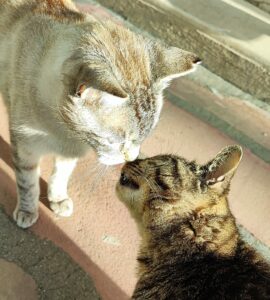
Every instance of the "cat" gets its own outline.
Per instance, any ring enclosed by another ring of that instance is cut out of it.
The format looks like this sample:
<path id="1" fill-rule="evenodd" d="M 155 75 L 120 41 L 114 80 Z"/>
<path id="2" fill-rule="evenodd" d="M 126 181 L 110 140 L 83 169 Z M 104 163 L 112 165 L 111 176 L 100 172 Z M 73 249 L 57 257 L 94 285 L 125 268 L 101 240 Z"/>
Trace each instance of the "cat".
<path id="1" fill-rule="evenodd" d="M 199 165 L 195 161 L 190 162 L 183 158 L 173 155 L 159 155 L 151 158 L 141 159 L 126 163 L 123 168 L 120 179 L 116 186 L 116 192 L 120 200 L 126 205 L 137 224 L 142 240 L 139 253 L 137 258 L 139 266 L 138 271 L 139 277 L 132 299 L 144 300 L 205 299 L 209 300 L 214 299 L 270 299 L 270 265 L 254 249 L 241 239 L 235 221 L 228 204 L 228 196 L 231 180 L 238 166 L 242 156 L 242 149 L 238 146 L 227 146 L 216 157 L 204 165 Z"/>
<path id="2" fill-rule="evenodd" d="M 164 45 L 160 42 L 146 38 L 110 21 L 101 21 L 88 14 L 79 12 L 71 0 L 0 0 L 0 91 L 3 96 L 9 114 L 10 136 L 17 183 L 18 201 L 13 215 L 19 227 L 26 228 L 35 223 L 38 218 L 39 180 L 39 162 L 41 157 L 49 153 L 55 154 L 55 167 L 49 183 L 48 194 L 51 210 L 62 216 L 71 216 L 73 208 L 73 204 L 67 193 L 68 180 L 76 164 L 76 160 L 89 150 L 94 149 L 101 164 L 112 165 L 136 159 L 139 153 L 141 144 L 158 122 L 162 106 L 162 91 L 173 78 L 183 75 L 194 70 L 200 61 L 196 54 Z"/>

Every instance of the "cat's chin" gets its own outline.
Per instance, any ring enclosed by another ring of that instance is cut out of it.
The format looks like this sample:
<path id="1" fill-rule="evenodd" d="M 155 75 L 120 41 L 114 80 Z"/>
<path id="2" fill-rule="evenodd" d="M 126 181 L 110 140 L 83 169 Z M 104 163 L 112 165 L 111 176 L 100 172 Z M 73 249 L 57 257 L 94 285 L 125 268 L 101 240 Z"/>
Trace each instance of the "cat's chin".
<path id="1" fill-rule="evenodd" d="M 125 162 L 124 158 L 115 158 L 111 157 L 113 158 L 105 157 L 99 157 L 98 159 L 100 163 L 108 166 L 111 166 L 123 164 Z"/>

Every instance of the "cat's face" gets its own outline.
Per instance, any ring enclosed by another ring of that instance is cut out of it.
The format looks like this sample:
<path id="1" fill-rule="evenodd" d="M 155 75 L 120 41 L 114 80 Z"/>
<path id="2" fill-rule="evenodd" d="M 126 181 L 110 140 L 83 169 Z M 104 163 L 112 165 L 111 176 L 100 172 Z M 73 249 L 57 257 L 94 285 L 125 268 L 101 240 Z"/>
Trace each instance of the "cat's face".
<path id="1" fill-rule="evenodd" d="M 201 166 L 193 162 L 189 162 L 180 157 L 169 155 L 161 155 L 128 163 L 126 163 L 122 170 L 121 176 L 116 188 L 118 197 L 126 204 L 136 221 L 147 226 L 154 222 L 162 225 L 162 222 L 166 222 L 170 219 L 187 217 L 202 208 L 206 208 L 228 193 L 230 181 L 239 163 L 242 156 L 242 151 L 240 147 L 236 146 L 231 146 L 224 149 L 211 161 L 208 164 Z"/>
<path id="2" fill-rule="evenodd" d="M 70 103 L 68 124 L 72 126 L 74 131 L 77 131 L 83 141 L 93 147 L 98 155 L 100 162 L 107 165 L 112 165 L 135 160 L 139 154 L 141 144 L 155 126 L 158 121 L 162 106 L 162 100 L 161 91 L 155 93 L 145 88 L 136 99 L 134 94 L 123 97 L 116 96 L 90 87 L 85 89 L 79 97 L 72 97 Z"/>
<path id="3" fill-rule="evenodd" d="M 66 63 L 65 73 L 75 73 L 75 79 L 70 74 L 69 86 L 74 86 L 74 90 L 69 91 L 68 99 L 61 111 L 64 122 L 86 143 L 93 147 L 97 153 L 101 164 L 112 165 L 135 160 L 138 156 L 142 143 L 158 122 L 163 102 L 162 97 L 162 92 L 170 80 L 194 70 L 199 61 L 198 57 L 194 54 L 174 47 L 166 47 L 156 42 L 148 40 L 114 24 L 110 23 L 108 27 L 100 26 L 93 32 L 85 44 L 81 45 L 80 49 Z"/>

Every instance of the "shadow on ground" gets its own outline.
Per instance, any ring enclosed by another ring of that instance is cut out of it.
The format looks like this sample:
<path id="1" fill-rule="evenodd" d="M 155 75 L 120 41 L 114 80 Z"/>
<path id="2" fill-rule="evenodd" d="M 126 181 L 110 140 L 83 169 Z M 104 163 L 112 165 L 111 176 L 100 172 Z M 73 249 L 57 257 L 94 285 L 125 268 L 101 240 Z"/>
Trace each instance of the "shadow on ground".
<path id="1" fill-rule="evenodd" d="M 38 292 L 41 299 L 99 299 L 93 283 L 88 274 L 81 269 L 64 251 L 56 246 L 50 241 L 38 238 L 29 230 L 23 230 L 17 227 L 11 218 L 5 214 L 3 208 L 0 208 L 0 257 L 15 263 L 19 266 L 35 280 L 38 287 Z M 50 230 L 52 230 L 69 244 L 69 249 L 76 257 L 80 257 L 80 261 L 84 261 L 84 265 L 88 265 L 97 278 L 101 278 L 105 286 L 107 291 L 119 299 L 128 299 L 128 296 L 78 247 L 68 236 L 53 223 L 45 213 L 48 206 L 48 200 L 46 199 L 47 187 L 47 183 L 42 179 L 40 179 L 41 187 L 41 197 L 43 205 L 40 208 L 40 217 L 46 225 L 54 227 Z M 16 203 L 16 186 L 14 180 L 11 178 L 0 169 L 0 203 L 3 204 L 7 214 L 11 215 Z M 11 151 L 8 143 L 0 136 L 0 158 L 8 165 L 12 167 Z M 108 294 L 106 299 L 110 299 L 110 295 Z"/>

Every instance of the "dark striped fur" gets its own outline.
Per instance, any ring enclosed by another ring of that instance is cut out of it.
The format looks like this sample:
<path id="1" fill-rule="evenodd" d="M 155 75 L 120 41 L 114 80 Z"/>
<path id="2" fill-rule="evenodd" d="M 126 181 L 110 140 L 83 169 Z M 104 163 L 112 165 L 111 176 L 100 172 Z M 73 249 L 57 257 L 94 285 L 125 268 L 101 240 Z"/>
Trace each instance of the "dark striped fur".
<path id="1" fill-rule="evenodd" d="M 132 298 L 139 300 L 183 300 L 202 299 L 206 300 L 261 299 L 270 299 L 270 265 L 252 248 L 245 243 L 240 237 L 235 223 L 235 219 L 231 213 L 227 198 L 231 179 L 241 159 L 242 154 L 241 147 L 232 146 L 226 148 L 207 164 L 202 166 L 173 155 L 162 155 L 125 164 L 121 175 L 126 177 L 124 183 L 119 182 L 116 189 L 119 197 L 127 206 L 137 223 L 142 239 L 138 256 L 139 270 L 139 279 Z M 126 184 L 129 180 L 136 182 L 139 188 L 135 190 L 130 190 Z"/>

